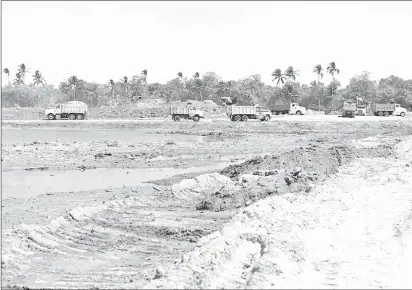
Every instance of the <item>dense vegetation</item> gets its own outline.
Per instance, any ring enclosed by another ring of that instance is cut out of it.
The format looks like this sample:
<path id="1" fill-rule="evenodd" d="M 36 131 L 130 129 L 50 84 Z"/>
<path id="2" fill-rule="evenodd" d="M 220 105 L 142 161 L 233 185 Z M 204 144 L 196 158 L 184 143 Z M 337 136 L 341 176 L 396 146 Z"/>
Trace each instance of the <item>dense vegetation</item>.
<path id="1" fill-rule="evenodd" d="M 223 81 L 216 73 L 210 72 L 201 75 L 197 72 L 191 77 L 184 77 L 180 71 L 167 84 L 155 83 L 147 83 L 148 70 L 144 70 L 130 79 L 126 76 L 117 81 L 110 79 L 106 84 L 90 83 L 75 76 L 71 76 L 60 84 L 57 88 L 47 83 L 41 72 L 37 69 L 32 76 L 32 82 L 26 83 L 26 77 L 30 74 L 25 64 L 19 65 L 14 79 L 10 82 L 10 70 L 7 68 L 2 71 L 8 76 L 8 84 L 2 88 L 2 103 L 3 107 L 19 106 L 24 107 L 45 107 L 55 103 L 73 100 L 83 101 L 91 107 L 122 104 L 127 105 L 137 101 L 142 98 L 163 98 L 169 101 L 204 100 L 209 99 L 221 104 L 221 97 L 229 97 L 236 100 L 238 105 L 260 104 L 265 107 L 278 102 L 293 100 L 309 108 L 325 110 L 335 110 L 340 108 L 345 100 L 354 99 L 359 96 L 365 104 L 394 101 L 408 108 L 412 106 L 412 80 L 404 80 L 393 75 L 379 81 L 371 80 L 369 72 L 364 72 L 351 78 L 350 82 L 344 89 L 335 78 L 340 72 L 335 63 L 331 62 L 325 69 L 320 64 L 315 66 L 313 70 L 315 80 L 309 84 L 302 84 L 298 82 L 299 71 L 290 66 L 283 73 L 281 69 L 277 69 L 272 73 L 273 85 L 262 83 L 261 76 L 257 74 L 238 80 Z M 322 82 L 325 73 L 332 76 L 333 81 L 328 84 Z"/>

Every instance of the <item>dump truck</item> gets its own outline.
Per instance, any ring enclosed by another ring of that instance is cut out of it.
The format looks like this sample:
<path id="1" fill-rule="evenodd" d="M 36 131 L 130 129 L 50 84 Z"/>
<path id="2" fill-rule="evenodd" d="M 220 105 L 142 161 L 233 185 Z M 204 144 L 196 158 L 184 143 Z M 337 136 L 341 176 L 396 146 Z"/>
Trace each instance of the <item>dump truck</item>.
<path id="1" fill-rule="evenodd" d="M 196 122 L 200 120 L 202 118 L 204 118 L 203 113 L 203 111 L 198 110 L 197 111 L 195 107 L 193 107 L 191 103 L 187 103 L 185 107 L 171 107 L 170 112 L 173 120 L 176 121 L 180 121 L 181 118 L 186 119 L 190 119 Z"/>
<path id="2" fill-rule="evenodd" d="M 300 104 L 294 102 L 288 103 L 283 104 L 273 105 L 269 108 L 273 115 L 274 114 L 278 115 L 281 114 L 301 115 L 307 114 L 306 113 L 306 108 L 301 106 L 298 105 Z"/>
<path id="3" fill-rule="evenodd" d="M 260 105 L 248 106 L 237 106 L 234 105 L 230 106 L 226 106 L 226 113 L 228 117 L 229 117 L 231 121 L 246 121 L 249 119 L 258 119 L 262 121 L 270 121 L 271 117 L 271 112 L 268 110 L 262 109 Z"/>
<path id="4" fill-rule="evenodd" d="M 45 110 L 45 114 L 47 118 L 47 119 L 52 120 L 61 119 L 78 120 L 82 120 L 86 118 L 87 116 L 88 111 L 88 107 L 86 103 L 81 102 L 77 101 L 70 101 L 70 102 L 58 104 L 55 104 L 54 108 L 49 108 Z"/>
<path id="5" fill-rule="evenodd" d="M 357 111 L 356 103 L 348 102 L 344 102 L 343 109 L 342 117 L 348 117 L 353 118 L 355 117 L 356 109 Z"/>
<path id="6" fill-rule="evenodd" d="M 393 103 L 389 103 L 385 104 L 381 103 L 375 103 L 371 105 L 371 110 L 375 116 L 387 116 L 392 115 L 404 117 L 405 116 L 407 111 L 406 108 L 401 107 L 399 104 Z"/>

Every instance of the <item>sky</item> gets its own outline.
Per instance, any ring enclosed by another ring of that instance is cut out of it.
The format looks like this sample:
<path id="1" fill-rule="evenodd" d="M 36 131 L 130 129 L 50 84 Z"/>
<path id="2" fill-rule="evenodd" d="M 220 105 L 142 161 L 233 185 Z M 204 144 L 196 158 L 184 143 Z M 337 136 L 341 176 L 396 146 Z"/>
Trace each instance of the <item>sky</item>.
<path id="1" fill-rule="evenodd" d="M 32 75 L 36 69 L 40 70 L 48 83 L 56 85 L 73 75 L 90 82 L 106 83 L 111 79 L 118 80 L 124 76 L 138 75 L 144 69 L 148 69 L 148 82 L 164 83 L 176 77 L 178 72 L 190 77 L 195 73 L 215 72 L 224 80 L 235 80 L 259 73 L 266 84 L 272 83 L 271 73 L 278 68 L 285 70 L 289 65 L 300 71 L 296 81 L 308 84 L 317 78 L 313 71 L 315 65 L 320 64 L 325 67 L 333 61 L 341 71 L 337 78 L 344 86 L 355 75 L 367 70 L 374 80 L 393 75 L 412 80 L 412 2 L 378 1 L 317 2 L 221 1 L 212 2 L 132 1 L 79 1 L 73 2 L 31 1 L 27 2 L 2 2 L 2 69 L 9 68 L 13 80 L 19 64 L 25 63 Z M 3 85 L 7 82 L 7 76 L 2 74 Z M 329 82 L 332 77 L 325 75 L 324 81 Z"/>

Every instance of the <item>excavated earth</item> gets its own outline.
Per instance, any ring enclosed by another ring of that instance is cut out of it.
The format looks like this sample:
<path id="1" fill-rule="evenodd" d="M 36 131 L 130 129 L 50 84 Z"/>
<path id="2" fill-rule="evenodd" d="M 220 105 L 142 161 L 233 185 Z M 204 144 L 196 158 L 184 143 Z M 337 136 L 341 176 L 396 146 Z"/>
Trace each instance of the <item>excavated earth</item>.
<path id="1" fill-rule="evenodd" d="M 381 174 L 377 160 L 389 171 L 396 164 L 408 172 L 412 164 L 411 156 L 399 153 L 411 150 L 412 125 L 409 119 L 394 118 L 381 121 L 342 121 L 337 118 L 311 122 L 275 120 L 268 123 L 257 122 L 237 123 L 216 120 L 196 123 L 190 122 L 89 122 L 19 122 L 3 124 L 2 164 L 4 173 L 22 171 L 27 174 L 74 170 L 86 173 L 99 168 L 114 170 L 129 169 L 189 169 L 186 173 L 150 179 L 150 183 L 103 188 L 96 184 L 93 190 L 42 192 L 26 197 L 12 191 L 2 197 L 2 287 L 55 288 L 193 288 L 248 288 L 296 285 L 292 273 L 305 278 L 311 274 L 313 262 L 318 267 L 330 267 L 339 262 L 325 256 L 322 263 L 305 254 L 310 229 L 325 226 L 314 233 L 319 234 L 334 227 L 331 220 L 323 221 L 318 212 L 331 210 L 318 201 L 329 199 L 340 213 L 345 206 L 333 192 L 357 192 L 352 183 L 363 182 L 361 186 L 374 185 L 371 177 L 339 183 L 352 175 L 352 164 L 364 176 L 367 172 L 362 160 L 366 160 L 369 169 Z M 397 231 L 406 246 L 409 237 L 408 216 L 397 217 Z M 411 181 L 398 174 L 403 183 L 398 194 L 407 192 L 406 188 L 412 189 Z M 292 204 L 282 207 L 283 216 L 276 212 L 277 204 L 286 200 Z M 349 284 L 339 283 L 328 285 L 313 282 L 315 286 L 332 287 Z M 298 261 L 307 259 L 308 267 L 300 270 Z M 312 204 L 317 209 L 313 212 L 301 204 Z M 405 206 L 411 204 L 412 198 L 403 196 Z M 357 206 L 356 195 L 350 195 L 350 202 Z M 300 210 L 306 219 L 295 220 Z M 379 267 L 371 262 L 375 272 L 379 274 Z M 364 282 L 353 285 L 376 285 Z M 341 251 L 345 251 L 345 244 L 340 243 Z M 77 180 L 66 180 L 69 185 Z"/>

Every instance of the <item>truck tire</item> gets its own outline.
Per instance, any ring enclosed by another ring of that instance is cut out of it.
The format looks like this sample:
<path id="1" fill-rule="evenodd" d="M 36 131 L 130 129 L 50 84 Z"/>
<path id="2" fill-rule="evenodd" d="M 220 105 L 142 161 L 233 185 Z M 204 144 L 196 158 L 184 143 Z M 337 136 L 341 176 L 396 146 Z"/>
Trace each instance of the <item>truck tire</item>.
<path id="1" fill-rule="evenodd" d="M 247 115 L 243 115 L 241 120 L 244 122 L 246 122 L 248 120 L 248 116 Z"/>
<path id="2" fill-rule="evenodd" d="M 264 121 L 268 121 L 266 122 L 270 121 L 271 118 L 270 115 L 267 114 L 266 116 L 265 114 Z"/>
<path id="3" fill-rule="evenodd" d="M 378 114 L 379 116 L 383 116 L 383 112 L 381 111 L 379 111 Z"/>
<path id="4" fill-rule="evenodd" d="M 55 120 L 56 118 L 57 117 L 53 114 L 51 113 L 47 115 L 48 120 Z"/>
<path id="5" fill-rule="evenodd" d="M 76 119 L 76 115 L 72 113 L 68 115 L 68 118 L 71 120 L 75 120 Z"/>
<path id="6" fill-rule="evenodd" d="M 385 111 L 384 114 L 384 116 L 389 116 L 389 112 Z"/>
<path id="7" fill-rule="evenodd" d="M 175 122 L 176 120 L 176 122 L 180 121 L 180 116 L 179 115 L 175 115 L 173 118 Z"/>
<path id="8" fill-rule="evenodd" d="M 241 121 L 241 116 L 239 115 L 235 115 L 234 117 L 234 121 L 238 122 Z"/>
<path id="9" fill-rule="evenodd" d="M 280 112 L 276 111 L 275 114 L 278 115 L 279 115 Z"/>
<path id="10" fill-rule="evenodd" d="M 301 111 L 297 111 L 296 114 L 297 115 L 302 115 Z"/>
<path id="11" fill-rule="evenodd" d="M 83 120 L 84 118 L 84 114 L 77 114 L 77 116 L 76 116 L 78 120 Z"/>
<path id="12" fill-rule="evenodd" d="M 405 115 L 405 112 L 401 112 L 400 115 L 401 117 L 405 117 L 406 113 Z"/>
<path id="13" fill-rule="evenodd" d="M 194 116 L 193 117 L 193 121 L 198 122 L 200 119 L 201 118 L 197 115 L 196 115 Z"/>

